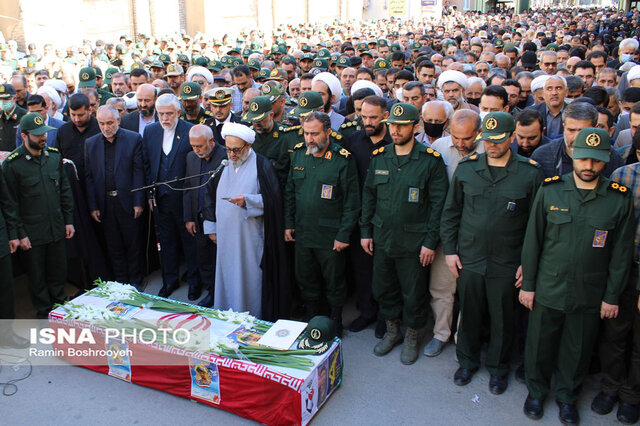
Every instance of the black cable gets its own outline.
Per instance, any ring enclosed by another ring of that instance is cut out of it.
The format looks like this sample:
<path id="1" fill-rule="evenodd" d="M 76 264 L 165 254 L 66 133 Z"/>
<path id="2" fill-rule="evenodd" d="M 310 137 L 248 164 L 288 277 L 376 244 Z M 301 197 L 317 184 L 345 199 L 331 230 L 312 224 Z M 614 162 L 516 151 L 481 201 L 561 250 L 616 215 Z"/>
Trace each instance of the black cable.
<path id="1" fill-rule="evenodd" d="M 3 396 L 11 396 L 15 395 L 18 391 L 17 382 L 25 380 L 30 377 L 33 371 L 33 367 L 30 361 L 25 359 L 13 365 L 28 366 L 28 371 L 27 375 L 23 377 L 10 380 L 6 382 L 0 382 L 0 386 L 2 386 L 2 392 Z M 0 374 L 2 371 L 3 364 L 1 356 L 7 356 L 11 357 L 20 358 L 13 355 L 0 353 Z"/>

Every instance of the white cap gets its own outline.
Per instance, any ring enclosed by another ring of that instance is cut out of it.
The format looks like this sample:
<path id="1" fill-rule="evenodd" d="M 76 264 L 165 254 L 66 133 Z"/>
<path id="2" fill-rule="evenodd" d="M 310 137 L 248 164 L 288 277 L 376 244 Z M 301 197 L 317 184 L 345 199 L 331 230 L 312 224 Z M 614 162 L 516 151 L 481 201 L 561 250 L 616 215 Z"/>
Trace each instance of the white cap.
<path id="1" fill-rule="evenodd" d="M 640 79 L 640 65 L 635 65 L 628 71 L 627 76 L 627 81 L 630 82 L 633 80 Z"/>
<path id="2" fill-rule="evenodd" d="M 468 86 L 468 77 L 463 73 L 459 71 L 453 70 L 446 70 L 439 76 L 438 81 L 438 89 L 442 89 L 443 84 L 450 82 L 454 82 L 459 84 L 462 88 L 466 90 Z"/>
<path id="3" fill-rule="evenodd" d="M 531 91 L 534 92 L 539 89 L 543 89 L 546 82 L 549 78 L 551 76 L 547 75 L 541 75 L 541 76 L 534 78 L 531 83 Z"/>

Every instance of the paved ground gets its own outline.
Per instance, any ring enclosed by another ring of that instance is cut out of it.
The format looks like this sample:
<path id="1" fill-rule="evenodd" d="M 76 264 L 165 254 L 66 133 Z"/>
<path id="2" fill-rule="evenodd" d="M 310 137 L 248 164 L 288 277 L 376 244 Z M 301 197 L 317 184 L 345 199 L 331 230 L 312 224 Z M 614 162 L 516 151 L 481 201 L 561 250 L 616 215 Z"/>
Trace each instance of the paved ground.
<path id="1" fill-rule="evenodd" d="M 451 381 L 457 365 L 454 359 L 455 349 L 450 344 L 438 358 L 428 358 L 421 356 L 413 366 L 404 366 L 399 362 L 400 346 L 384 358 L 373 356 L 372 349 L 377 341 L 371 329 L 356 334 L 346 333 L 343 342 L 344 372 L 342 385 L 326 403 L 313 420 L 313 425 L 468 425 L 560 424 L 557 415 L 557 408 L 551 397 L 547 402 L 545 417 L 539 422 L 530 421 L 522 413 L 522 406 L 527 393 L 526 388 L 511 378 L 510 386 L 506 393 L 500 396 L 491 395 L 488 390 L 489 374 L 482 369 L 467 387 L 457 387 Z M 253 422 L 214 408 L 77 367 L 34 367 L 31 377 L 18 383 L 18 393 L 9 397 L 0 395 L 0 425 L 97 425 L 132 424 L 174 425 L 178 423 L 227 425 L 249 425 Z M 596 377 L 589 377 L 579 405 L 583 425 L 617 424 L 614 412 L 607 416 L 598 416 L 590 411 L 589 406 L 595 392 Z M 5 365 L 0 372 L 0 381 L 23 375 L 23 371 L 15 371 Z M 146 290 L 155 295 L 159 289 L 159 279 L 155 275 Z M 17 298 L 27 297 L 23 280 L 18 280 Z M 173 296 L 177 299 L 186 301 L 186 286 L 182 286 Z M 346 325 L 355 315 L 352 307 L 345 314 Z M 26 305 L 19 307 L 19 313 L 28 313 L 30 308 Z M 430 338 L 430 333 L 421 340 Z"/>

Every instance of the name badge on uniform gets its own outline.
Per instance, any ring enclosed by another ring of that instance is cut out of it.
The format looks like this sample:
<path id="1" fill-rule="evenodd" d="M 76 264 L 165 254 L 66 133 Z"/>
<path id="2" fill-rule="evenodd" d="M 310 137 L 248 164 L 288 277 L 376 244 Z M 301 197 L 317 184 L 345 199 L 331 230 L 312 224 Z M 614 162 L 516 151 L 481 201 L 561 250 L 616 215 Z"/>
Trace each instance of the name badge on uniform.
<path id="1" fill-rule="evenodd" d="M 384 170 L 376 169 L 375 172 L 376 175 L 389 175 L 389 170 Z"/>
<path id="2" fill-rule="evenodd" d="M 410 203 L 418 203 L 419 199 L 419 188 L 409 188 L 408 201 Z"/>
<path id="3" fill-rule="evenodd" d="M 322 187 L 321 198 L 324 199 L 332 199 L 332 193 L 333 187 L 334 186 L 330 185 L 323 184 Z"/>
<path id="4" fill-rule="evenodd" d="M 604 248 L 606 243 L 606 239 L 608 234 L 608 231 L 604 230 L 596 230 L 595 233 L 592 245 L 592 247 L 600 248 Z"/>
<path id="5" fill-rule="evenodd" d="M 515 211 L 516 207 L 516 203 L 514 202 L 508 202 L 507 206 L 507 210 L 512 212 Z"/>

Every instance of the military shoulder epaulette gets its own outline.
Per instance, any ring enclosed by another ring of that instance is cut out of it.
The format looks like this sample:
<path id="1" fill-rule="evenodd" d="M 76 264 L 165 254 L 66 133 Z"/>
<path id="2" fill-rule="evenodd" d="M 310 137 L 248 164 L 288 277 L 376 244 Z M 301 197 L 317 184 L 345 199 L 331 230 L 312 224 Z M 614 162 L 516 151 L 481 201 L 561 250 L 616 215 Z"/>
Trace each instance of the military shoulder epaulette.
<path id="1" fill-rule="evenodd" d="M 561 179 L 560 176 L 556 175 L 556 176 L 544 178 L 543 185 L 545 185 L 553 183 L 560 182 Z"/>
<path id="2" fill-rule="evenodd" d="M 538 168 L 542 167 L 539 165 L 539 163 L 532 159 L 521 156 L 518 155 L 517 158 L 520 162 L 524 163 L 529 164 L 537 168 Z"/>
<path id="3" fill-rule="evenodd" d="M 341 148 L 338 152 L 340 152 L 338 153 L 348 159 L 351 155 L 351 153 L 347 150 L 345 148 Z"/>
<path id="4" fill-rule="evenodd" d="M 439 157 L 442 155 L 439 152 L 430 147 L 427 147 L 425 151 L 429 154 L 433 155 L 435 157 Z"/>
<path id="5" fill-rule="evenodd" d="M 341 140 L 343 138 L 342 135 L 334 131 L 332 131 L 331 134 L 331 136 L 335 138 L 337 140 Z"/>
<path id="6" fill-rule="evenodd" d="M 479 156 L 477 155 L 479 154 L 475 153 L 474 154 L 464 157 L 460 160 L 460 163 L 468 161 L 473 161 L 477 160 Z"/>
<path id="7" fill-rule="evenodd" d="M 609 187 L 614 190 L 616 190 L 623 193 L 627 193 L 629 192 L 629 188 L 623 185 L 613 181 L 612 180 Z"/>
<path id="8" fill-rule="evenodd" d="M 53 147 L 47 147 L 47 150 L 50 151 L 59 153 L 59 150 L 57 148 Z"/>
<path id="9" fill-rule="evenodd" d="M 299 142 L 301 143 L 296 144 L 293 149 L 296 150 L 301 148 L 305 146 L 305 143 L 303 142 Z"/>
<path id="10" fill-rule="evenodd" d="M 210 117 L 214 116 L 213 115 L 213 113 L 207 110 L 205 110 L 204 114 Z"/>
<path id="11" fill-rule="evenodd" d="M 382 146 L 382 147 L 375 149 L 372 153 L 374 156 L 380 154 L 382 154 L 385 150 L 385 146 Z"/>
<path id="12" fill-rule="evenodd" d="M 341 126 L 341 128 L 346 128 L 351 127 L 357 125 L 357 120 L 353 120 L 353 121 L 344 122 Z"/>
<path id="13" fill-rule="evenodd" d="M 282 132 L 285 133 L 295 130 L 302 128 L 301 127 L 301 125 L 296 125 L 298 126 L 294 126 L 286 127 L 282 126 L 278 129 Z"/>
<path id="14" fill-rule="evenodd" d="M 5 161 L 12 161 L 20 155 L 19 152 L 13 152 L 12 154 L 7 157 Z"/>

